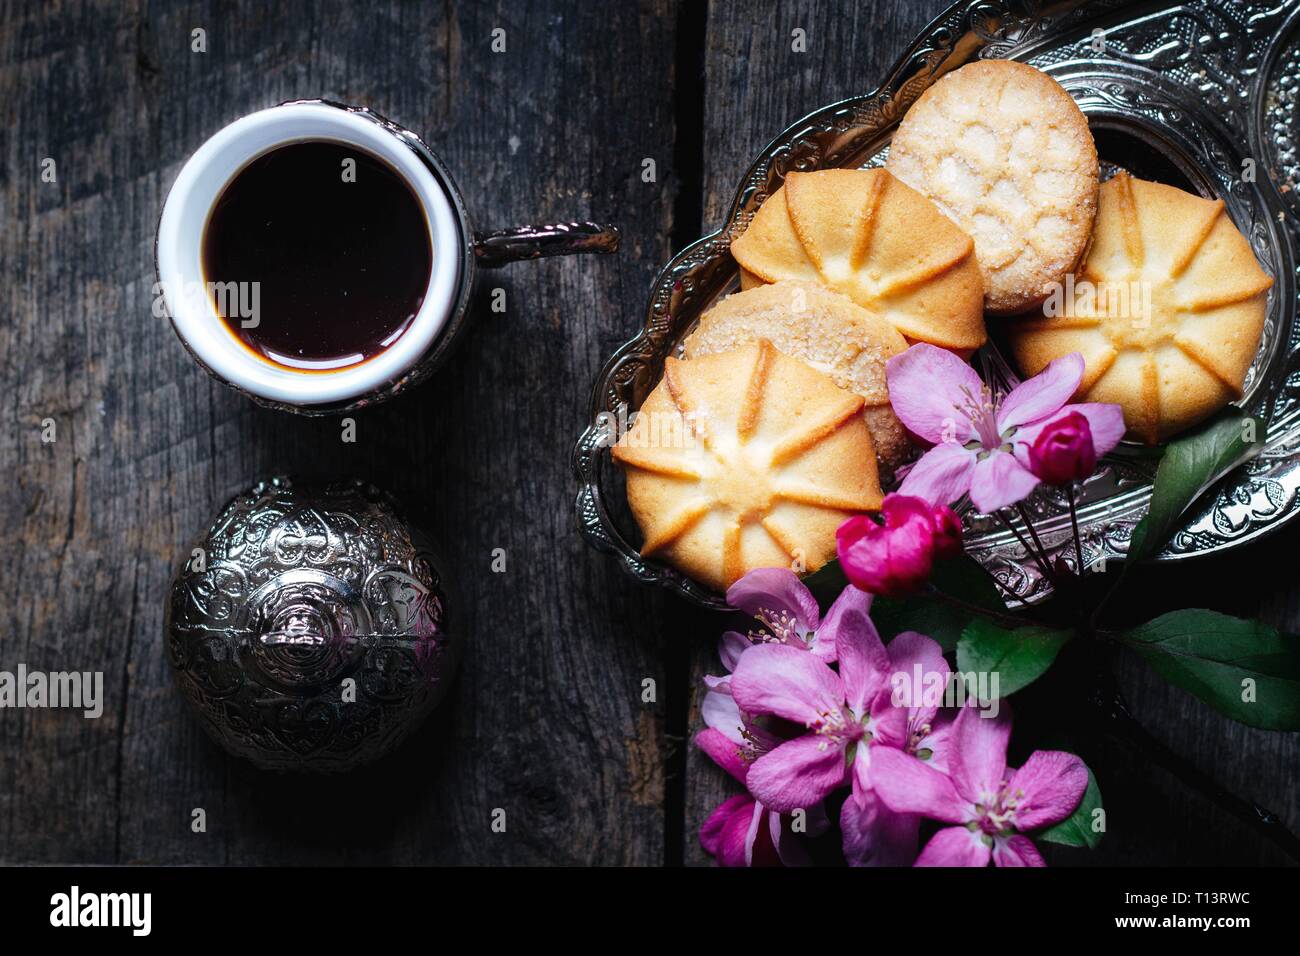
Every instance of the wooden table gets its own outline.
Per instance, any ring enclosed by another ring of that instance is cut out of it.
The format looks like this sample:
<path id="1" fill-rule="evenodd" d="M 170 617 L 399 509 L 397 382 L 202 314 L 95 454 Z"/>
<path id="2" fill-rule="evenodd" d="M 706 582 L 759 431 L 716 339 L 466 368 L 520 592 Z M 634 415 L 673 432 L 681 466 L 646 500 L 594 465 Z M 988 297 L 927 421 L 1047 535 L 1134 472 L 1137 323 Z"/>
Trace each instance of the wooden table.
<path id="1" fill-rule="evenodd" d="M 871 88 L 942 2 L 490 2 L 236 5 L 89 1 L 4 7 L 0 25 L 0 471 L 10 479 L 0 504 L 9 625 L 0 629 L 0 669 L 103 670 L 106 710 L 96 721 L 58 710 L 0 710 L 0 862 L 632 864 L 703 863 L 697 827 L 732 785 L 686 742 L 698 728 L 697 677 L 712 667 L 719 619 L 627 581 L 611 561 L 588 551 L 576 535 L 569 458 L 595 374 L 606 356 L 639 325 L 651 278 L 675 250 L 718 223 L 750 158 L 789 121 L 823 103 Z M 186 156 L 223 124 L 260 107 L 311 95 L 367 105 L 422 133 L 449 164 L 480 227 L 572 218 L 612 220 L 625 232 L 620 256 L 517 264 L 482 281 L 457 361 L 416 393 L 357 416 L 358 442 L 342 443 L 338 423 L 264 411 L 203 374 L 152 310 L 152 238 L 161 203 Z M 265 474 L 286 473 L 369 477 L 397 494 L 442 544 L 466 594 L 470 651 L 450 701 L 400 753 L 366 772 L 325 780 L 262 774 L 210 744 L 173 686 L 161 636 L 164 594 L 185 545 L 229 496 Z M 1255 863 L 1282 859 L 1243 826 L 1133 756 L 1119 752 L 1099 768 L 1111 826 L 1102 850 L 1054 852 L 1062 863 Z M 1128 660 L 1121 675 L 1138 713 L 1159 737 L 1226 784 L 1300 826 L 1297 737 L 1239 728 Z M 1137 582 L 1146 613 L 1195 602 L 1296 626 L 1300 591 L 1290 579 L 1299 527 L 1229 559 L 1147 573 Z M 505 289 L 506 314 L 489 309 L 491 289 Z M 493 809 L 507 809 L 507 832 L 492 832 Z M 207 832 L 191 832 L 192 810 L 206 810 Z M 806 30 L 807 53 L 792 50 L 793 30 Z M 495 548 L 506 551 L 505 573 L 490 571 Z M 55 159 L 56 182 L 42 181 L 43 159 Z M 506 52 L 492 52 L 494 29 L 505 29 Z M 193 30 L 205 30 L 206 52 L 193 52 Z M 643 160 L 655 160 L 655 182 L 642 181 Z M 655 680 L 656 701 L 642 702 L 645 679 Z M 58 440 L 41 441 L 49 418 Z"/>

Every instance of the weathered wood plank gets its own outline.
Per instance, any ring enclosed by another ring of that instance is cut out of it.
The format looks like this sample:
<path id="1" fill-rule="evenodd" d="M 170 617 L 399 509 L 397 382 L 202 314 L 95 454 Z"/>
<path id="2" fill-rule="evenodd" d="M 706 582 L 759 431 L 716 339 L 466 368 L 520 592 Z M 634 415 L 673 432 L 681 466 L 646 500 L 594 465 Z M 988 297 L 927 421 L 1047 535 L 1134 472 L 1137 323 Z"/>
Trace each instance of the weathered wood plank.
<path id="1" fill-rule="evenodd" d="M 674 127 L 673 102 L 704 96 L 703 227 L 716 227 L 750 158 L 789 121 L 820 104 L 874 86 L 907 41 L 943 3 L 710 4 L 706 36 L 680 38 L 674 0 L 610 8 L 573 2 L 337 5 L 299 1 L 276 5 L 117 4 L 88 0 L 38 7 L 0 4 L 0 466 L 14 477 L 0 500 L 0 543 L 7 548 L 12 626 L 0 631 L 0 667 L 104 670 L 107 704 L 99 721 L 47 710 L 0 713 L 0 862 L 459 863 L 704 862 L 695 837 L 706 813 L 732 789 L 706 759 L 665 736 L 701 726 L 664 720 L 682 692 L 718 666 L 711 647 L 724 621 L 626 582 L 610 560 L 586 552 L 573 531 L 568 453 L 599 364 L 639 323 L 649 282 L 693 210 L 678 201 L 676 160 L 692 159 Z M 264 412 L 206 378 L 151 313 L 152 233 L 165 191 L 187 155 L 224 122 L 282 99 L 316 95 L 369 104 L 424 134 L 451 165 L 481 226 L 578 215 L 612 219 L 625 227 L 619 258 L 519 264 L 486 279 L 456 363 L 418 393 L 358 416 L 358 444 L 342 444 L 338 424 Z M 223 499 L 258 476 L 278 471 L 368 476 L 396 492 L 439 540 L 459 573 L 475 644 L 449 702 L 402 752 L 370 771 L 331 781 L 268 776 L 222 756 L 187 715 L 162 657 L 162 602 L 174 560 Z M 1113 827 L 1102 852 L 1062 858 L 1074 863 L 1276 862 L 1257 837 L 1142 761 L 1118 751 L 1102 774 Z M 1233 726 L 1125 658 L 1120 675 L 1139 715 L 1160 738 L 1221 780 L 1300 825 L 1296 738 Z M 1222 609 L 1300 627 L 1300 606 L 1285 567 L 1300 531 L 1288 532 L 1233 559 L 1148 572 L 1135 586 L 1147 617 L 1198 593 Z M 703 88 L 673 60 L 705 41 Z M 504 288 L 508 313 L 491 313 L 484 292 Z M 207 810 L 208 833 L 190 833 L 190 809 Z M 493 808 L 508 810 L 506 835 L 488 829 Z M 658 703 L 641 704 L 642 679 L 658 681 Z M 207 30 L 208 53 L 190 52 L 192 29 Z M 41 183 L 40 161 L 56 159 L 58 182 Z M 644 157 L 657 161 L 658 184 L 640 180 Z M 507 52 L 490 53 L 493 28 L 506 29 Z M 507 552 L 506 574 L 487 570 L 496 547 Z M 808 53 L 792 52 L 793 29 L 806 30 Z M 44 420 L 55 420 L 58 441 L 40 441 Z"/>
<path id="2" fill-rule="evenodd" d="M 662 597 L 636 590 L 611 563 L 588 553 L 573 531 L 569 455 L 596 371 L 613 344 L 634 329 L 646 287 L 671 235 L 673 2 L 650 0 L 611 16 L 599 4 L 427 4 L 121 4 L 91 1 L 50 6 L 5 5 L 0 33 L 0 206 L 5 315 L 0 327 L 0 466 L 13 480 L 0 505 L 13 615 L 0 636 L 0 665 L 104 670 L 107 708 L 97 722 L 47 710 L 0 714 L 0 859 L 9 862 L 272 862 L 657 863 L 663 858 L 663 705 L 641 704 L 641 679 L 663 681 Z M 485 280 L 454 364 L 417 393 L 357 416 L 357 444 L 342 444 L 339 424 L 264 411 L 212 381 L 189 360 L 165 323 L 150 316 L 153 232 L 162 199 L 185 157 L 222 124 L 259 107 L 306 95 L 367 104 L 423 134 L 456 172 L 468 205 L 483 227 L 580 216 L 612 220 L 626 228 L 623 256 L 515 265 Z M 472 645 L 451 700 L 411 744 L 374 770 L 326 782 L 269 776 L 226 758 L 200 732 L 172 687 L 161 638 L 162 605 L 173 561 L 226 497 L 259 476 L 280 471 L 369 477 L 396 493 L 442 544 L 467 600 L 461 617 Z M 641 183 L 641 157 L 657 158 L 659 184 Z M 39 161 L 57 159 L 58 184 L 41 184 Z M 490 312 L 487 290 L 505 289 L 507 314 Z M 190 833 L 191 808 L 207 810 L 208 833 Z M 208 53 L 190 52 L 192 29 L 207 30 Z M 40 422 L 55 418 L 59 440 L 41 444 Z M 507 809 L 506 834 L 489 829 L 495 807 Z M 493 548 L 507 553 L 506 573 L 489 572 Z M 506 53 L 490 51 L 494 28 L 506 29 Z"/>

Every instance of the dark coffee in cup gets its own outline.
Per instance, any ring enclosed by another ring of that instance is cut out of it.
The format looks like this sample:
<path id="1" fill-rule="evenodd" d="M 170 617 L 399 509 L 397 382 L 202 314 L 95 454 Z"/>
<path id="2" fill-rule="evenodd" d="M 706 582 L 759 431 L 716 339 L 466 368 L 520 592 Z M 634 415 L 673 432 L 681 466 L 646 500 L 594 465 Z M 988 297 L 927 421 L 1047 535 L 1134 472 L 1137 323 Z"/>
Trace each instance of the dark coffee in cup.
<path id="1" fill-rule="evenodd" d="M 447 168 L 418 136 L 368 109 L 318 100 L 298 100 L 246 115 L 210 136 L 181 168 L 164 204 L 156 240 L 155 316 L 167 317 L 190 354 L 215 377 L 264 405 L 305 414 L 338 414 L 391 398 L 425 379 L 448 354 L 465 324 L 475 272 L 529 258 L 617 250 L 618 230 L 593 222 L 565 222 L 476 233 Z"/>
<path id="2" fill-rule="evenodd" d="M 431 276 L 433 249 L 422 205 L 405 179 L 388 162 L 352 144 L 319 140 L 286 144 L 261 155 L 240 170 L 225 187 L 210 214 L 203 237 L 202 254 L 204 276 L 218 314 L 241 343 L 261 359 L 298 371 L 317 372 L 346 368 L 367 361 L 397 341 L 419 314 Z"/>

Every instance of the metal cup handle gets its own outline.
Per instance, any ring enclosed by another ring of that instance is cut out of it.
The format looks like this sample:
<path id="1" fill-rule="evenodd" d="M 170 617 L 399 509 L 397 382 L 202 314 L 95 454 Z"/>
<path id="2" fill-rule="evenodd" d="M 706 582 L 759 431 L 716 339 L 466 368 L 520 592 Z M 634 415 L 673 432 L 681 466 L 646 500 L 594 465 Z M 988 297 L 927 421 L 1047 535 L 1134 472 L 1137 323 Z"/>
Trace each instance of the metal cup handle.
<path id="1" fill-rule="evenodd" d="M 607 255 L 618 251 L 621 237 L 619 230 L 613 225 L 604 225 L 588 221 L 577 221 L 564 223 L 520 226 L 486 233 L 475 233 L 472 243 L 476 264 L 484 268 L 496 268 L 511 262 L 563 255 L 598 253 Z"/>

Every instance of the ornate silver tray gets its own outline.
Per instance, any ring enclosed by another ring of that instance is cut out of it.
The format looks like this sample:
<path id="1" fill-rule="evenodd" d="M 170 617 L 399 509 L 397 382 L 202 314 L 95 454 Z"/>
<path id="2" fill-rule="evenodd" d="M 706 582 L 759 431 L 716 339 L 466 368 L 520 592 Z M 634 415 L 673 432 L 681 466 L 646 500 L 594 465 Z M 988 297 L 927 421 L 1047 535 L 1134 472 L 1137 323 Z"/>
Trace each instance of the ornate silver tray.
<path id="1" fill-rule="evenodd" d="M 1296 326 L 1297 243 L 1300 232 L 1300 0 L 1271 4 L 1241 0 L 1196 0 L 1179 4 L 1135 4 L 1104 0 L 1048 4 L 1027 0 L 963 0 L 930 23 L 875 92 L 829 105 L 794 123 L 769 145 L 744 177 L 724 226 L 680 252 L 655 279 L 644 329 L 612 355 L 595 384 L 588 423 L 575 448 L 579 529 L 594 548 L 616 555 L 627 571 L 641 581 L 669 587 L 697 604 L 722 608 L 722 599 L 668 567 L 640 558 L 634 543 L 639 539 L 623 499 L 621 477 L 608 456 L 612 441 L 661 376 L 663 363 L 711 304 L 738 287 L 738 273 L 728 245 L 790 170 L 882 165 L 893 130 L 910 105 L 940 75 L 974 58 L 1022 59 L 1051 74 L 1074 96 L 1093 126 L 1104 168 L 1124 167 L 1136 174 L 1221 198 L 1275 282 L 1260 348 L 1249 374 L 1241 408 L 1268 421 L 1263 452 L 1222 479 L 1194 508 L 1159 560 L 1176 560 L 1225 550 L 1278 529 L 1300 509 L 1300 330 Z M 1080 518 L 1086 564 L 1124 559 L 1134 527 L 1147 510 L 1158 452 L 1127 442 L 1111 453 L 1084 489 Z M 1033 602 L 1051 592 L 1032 559 L 999 521 L 966 508 L 967 550 L 989 569 L 1007 591 Z M 1028 501 L 1047 549 L 1074 563 L 1066 500 L 1053 490 L 1041 490 Z M 995 390 L 1014 386 L 1016 375 L 991 343 L 977 354 L 976 366 Z"/>

